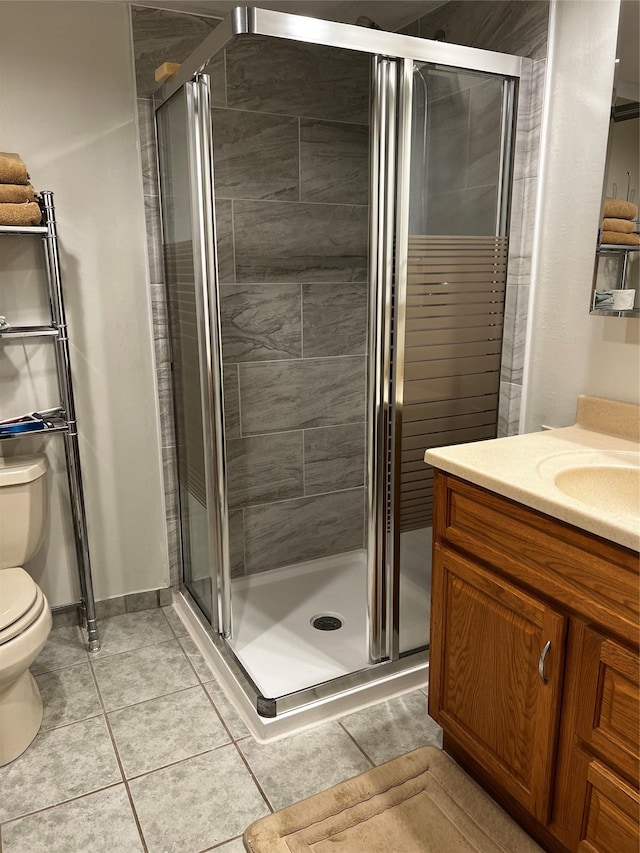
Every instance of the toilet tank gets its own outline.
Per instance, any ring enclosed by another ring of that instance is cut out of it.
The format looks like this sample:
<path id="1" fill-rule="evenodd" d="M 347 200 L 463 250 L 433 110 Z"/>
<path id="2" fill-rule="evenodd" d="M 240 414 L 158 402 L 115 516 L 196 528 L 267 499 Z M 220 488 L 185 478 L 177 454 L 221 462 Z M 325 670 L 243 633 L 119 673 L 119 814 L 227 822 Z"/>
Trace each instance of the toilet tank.
<path id="1" fill-rule="evenodd" d="M 46 475 L 48 467 L 47 458 L 41 455 L 27 457 L 23 456 L 0 459 L 0 569 L 24 565 L 37 551 L 41 545 L 44 537 L 47 506 Z"/>

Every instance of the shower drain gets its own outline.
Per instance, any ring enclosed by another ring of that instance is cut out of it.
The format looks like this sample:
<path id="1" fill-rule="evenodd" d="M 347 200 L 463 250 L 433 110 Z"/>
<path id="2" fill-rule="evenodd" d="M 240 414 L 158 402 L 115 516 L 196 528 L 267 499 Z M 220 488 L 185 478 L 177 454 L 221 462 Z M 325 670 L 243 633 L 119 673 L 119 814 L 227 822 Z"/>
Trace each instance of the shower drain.
<path id="1" fill-rule="evenodd" d="M 312 626 L 317 629 L 323 631 L 332 631 L 340 629 L 343 624 L 343 620 L 335 615 L 325 614 L 314 617 L 311 621 Z"/>

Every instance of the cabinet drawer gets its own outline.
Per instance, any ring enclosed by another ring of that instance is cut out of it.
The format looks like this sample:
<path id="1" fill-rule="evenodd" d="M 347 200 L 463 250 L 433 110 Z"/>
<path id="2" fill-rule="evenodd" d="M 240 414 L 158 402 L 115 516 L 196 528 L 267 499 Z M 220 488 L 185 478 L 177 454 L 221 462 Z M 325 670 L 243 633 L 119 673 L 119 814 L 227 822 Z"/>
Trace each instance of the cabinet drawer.
<path id="1" fill-rule="evenodd" d="M 587 745 L 609 764 L 637 785 L 640 756 L 640 740 L 639 723 L 640 717 L 639 664 L 637 655 L 611 640 L 590 629 L 586 629 L 582 646 L 580 687 L 582 694 L 577 716 L 577 733 Z"/>
<path id="2" fill-rule="evenodd" d="M 579 853 L 637 853 L 640 846 L 640 835 L 638 825 L 640 805 L 637 791 L 617 777 L 607 768 L 598 761 L 591 761 L 587 774 L 588 786 L 582 836 L 578 849 Z"/>
<path id="3" fill-rule="evenodd" d="M 549 599 L 557 601 L 578 616 L 586 617 L 631 644 L 637 642 L 637 628 L 640 611 L 638 553 L 603 540 L 476 486 L 435 470 L 434 526 L 437 536 Z"/>

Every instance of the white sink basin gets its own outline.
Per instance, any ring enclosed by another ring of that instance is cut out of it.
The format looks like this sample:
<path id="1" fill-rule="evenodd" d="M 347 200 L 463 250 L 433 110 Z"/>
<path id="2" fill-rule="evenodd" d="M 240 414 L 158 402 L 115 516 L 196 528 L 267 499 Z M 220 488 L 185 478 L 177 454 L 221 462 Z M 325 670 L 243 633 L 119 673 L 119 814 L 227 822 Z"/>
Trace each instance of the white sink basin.
<path id="1" fill-rule="evenodd" d="M 557 487 L 566 494 L 590 506 L 603 511 L 640 516 L 640 469 L 635 467 L 617 466 L 598 466 L 596 467 L 578 467 L 566 469 L 558 474 L 554 480 Z"/>
<path id="2" fill-rule="evenodd" d="M 568 496 L 599 511 L 615 515 L 622 514 L 640 518 L 640 454 L 629 451 L 575 451 L 565 453 L 555 454 L 541 461 L 537 467 L 538 472 L 544 479 L 552 481 L 558 489 Z"/>

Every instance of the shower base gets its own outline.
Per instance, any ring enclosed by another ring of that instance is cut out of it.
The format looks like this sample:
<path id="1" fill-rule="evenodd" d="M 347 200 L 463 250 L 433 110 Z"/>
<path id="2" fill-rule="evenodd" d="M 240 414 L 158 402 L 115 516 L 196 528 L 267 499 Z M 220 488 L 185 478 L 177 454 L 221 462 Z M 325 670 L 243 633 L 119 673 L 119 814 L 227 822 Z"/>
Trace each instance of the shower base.
<path id="1" fill-rule="evenodd" d="M 366 667 L 366 555 L 364 551 L 356 551 L 286 567 L 232 581 L 233 623 L 233 638 L 229 643 L 240 661 L 264 696 L 269 698 L 282 696 Z M 343 624 L 339 629 L 323 631 L 313 627 L 312 621 L 321 614 L 337 617 Z"/>
<path id="2" fill-rule="evenodd" d="M 306 562 L 232 581 L 233 623 L 234 638 L 229 642 L 240 661 L 265 697 L 279 697 L 367 667 L 366 620 L 366 551 L 358 550 Z M 427 645 L 429 636 L 430 530 L 403 534 L 401 563 L 403 567 L 400 589 L 400 649 L 404 651 Z M 320 615 L 336 617 L 343 623 L 338 630 L 319 630 L 311 623 Z"/>
<path id="3" fill-rule="evenodd" d="M 222 641 L 213 639 L 211 630 L 188 595 L 176 593 L 174 605 L 194 640 L 256 739 L 266 742 L 426 685 L 428 667 L 426 651 L 407 657 L 393 667 L 388 664 L 368 667 L 366 651 L 366 557 L 364 551 L 353 551 L 234 580 L 232 586 L 233 616 L 233 638 L 228 644 L 263 696 L 271 698 L 282 696 L 319 685 L 348 674 L 364 671 L 373 676 L 359 684 L 356 679 L 348 688 L 329 698 L 316 698 L 303 707 L 288 710 L 271 719 L 259 715 L 219 646 Z M 401 543 L 402 576 L 400 603 L 401 624 L 400 649 L 405 652 L 428 644 L 429 626 L 430 554 L 431 529 L 402 534 Z M 323 631 L 313 627 L 312 623 L 317 616 L 336 616 L 343 624 L 338 630 Z"/>

